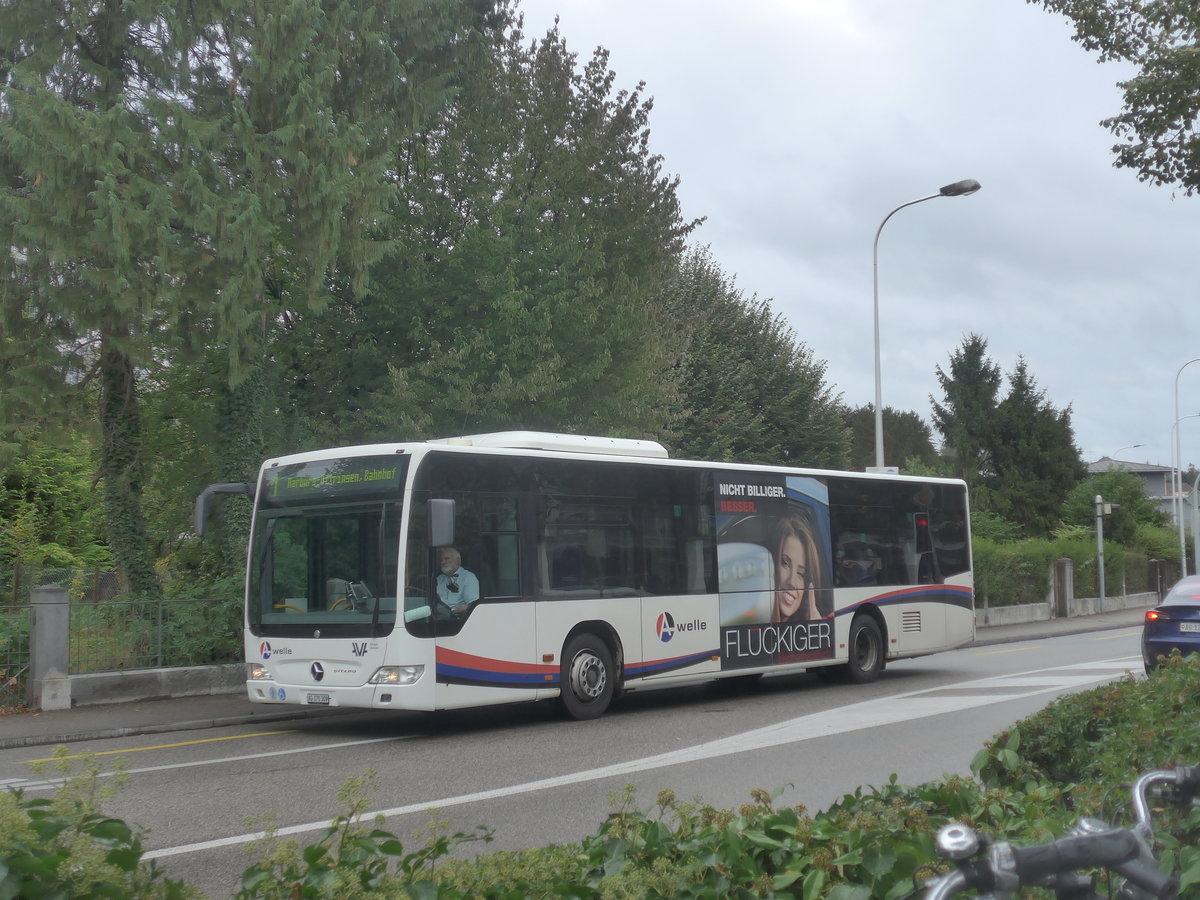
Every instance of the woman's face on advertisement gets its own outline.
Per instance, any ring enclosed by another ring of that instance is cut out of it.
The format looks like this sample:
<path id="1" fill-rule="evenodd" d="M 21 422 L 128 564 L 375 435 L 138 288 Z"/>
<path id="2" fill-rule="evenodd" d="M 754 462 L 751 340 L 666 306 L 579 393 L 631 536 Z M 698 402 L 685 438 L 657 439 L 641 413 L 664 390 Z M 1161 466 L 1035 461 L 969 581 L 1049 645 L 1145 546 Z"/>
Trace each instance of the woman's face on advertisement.
<path id="1" fill-rule="evenodd" d="M 776 589 L 775 612 L 777 619 L 782 620 L 795 614 L 803 601 L 807 582 L 808 560 L 805 545 L 798 537 L 789 534 L 782 539 L 777 556 L 776 569 Z"/>

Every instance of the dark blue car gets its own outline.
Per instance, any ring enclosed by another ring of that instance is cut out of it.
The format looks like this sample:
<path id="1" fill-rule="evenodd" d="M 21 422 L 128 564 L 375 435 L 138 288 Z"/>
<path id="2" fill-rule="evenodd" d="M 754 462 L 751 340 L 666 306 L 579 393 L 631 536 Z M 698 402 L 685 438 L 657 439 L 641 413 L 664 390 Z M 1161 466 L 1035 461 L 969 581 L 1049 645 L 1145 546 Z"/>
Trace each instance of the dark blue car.
<path id="1" fill-rule="evenodd" d="M 1174 585 L 1160 605 L 1146 611 L 1142 637 L 1142 652 L 1147 673 L 1156 665 L 1160 656 L 1168 655 L 1177 647 L 1182 655 L 1200 650 L 1200 575 L 1191 575 L 1183 578 Z"/>

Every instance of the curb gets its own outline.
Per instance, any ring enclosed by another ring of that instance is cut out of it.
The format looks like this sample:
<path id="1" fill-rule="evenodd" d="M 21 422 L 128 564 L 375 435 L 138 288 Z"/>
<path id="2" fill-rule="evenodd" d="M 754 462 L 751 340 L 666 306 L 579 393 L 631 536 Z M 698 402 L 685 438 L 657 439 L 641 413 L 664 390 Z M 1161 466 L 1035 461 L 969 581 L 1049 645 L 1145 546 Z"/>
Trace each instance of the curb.
<path id="1" fill-rule="evenodd" d="M 996 635 L 991 637 L 977 638 L 969 644 L 963 645 L 965 648 L 990 646 L 1005 643 L 1021 641 L 1042 640 L 1055 637 L 1076 635 L 1132 627 L 1128 625 L 1116 624 L 1102 628 L 1086 627 L 1071 628 L 1051 633 L 1041 633 L 1025 635 Z"/>
<path id="2" fill-rule="evenodd" d="M 0 750 L 107 739 L 241 725 L 256 722 L 268 723 L 307 718 L 322 718 L 364 712 L 358 709 L 320 710 L 306 710 L 298 708 L 293 711 L 283 711 L 276 713 L 258 713 L 183 721 L 119 727 L 53 734 L 31 735 L 13 738 L 0 738 Z"/>

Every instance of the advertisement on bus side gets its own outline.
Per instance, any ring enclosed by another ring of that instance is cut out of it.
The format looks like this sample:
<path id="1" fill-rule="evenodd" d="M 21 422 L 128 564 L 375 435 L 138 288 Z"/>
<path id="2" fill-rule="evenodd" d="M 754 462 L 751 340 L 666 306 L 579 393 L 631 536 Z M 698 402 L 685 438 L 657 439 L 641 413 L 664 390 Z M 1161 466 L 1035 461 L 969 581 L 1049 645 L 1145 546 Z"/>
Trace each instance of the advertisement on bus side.
<path id="1" fill-rule="evenodd" d="M 721 627 L 721 669 L 749 668 L 833 658 L 832 550 L 831 546 L 828 487 L 821 478 L 761 473 L 727 473 L 716 479 L 717 537 Z"/>

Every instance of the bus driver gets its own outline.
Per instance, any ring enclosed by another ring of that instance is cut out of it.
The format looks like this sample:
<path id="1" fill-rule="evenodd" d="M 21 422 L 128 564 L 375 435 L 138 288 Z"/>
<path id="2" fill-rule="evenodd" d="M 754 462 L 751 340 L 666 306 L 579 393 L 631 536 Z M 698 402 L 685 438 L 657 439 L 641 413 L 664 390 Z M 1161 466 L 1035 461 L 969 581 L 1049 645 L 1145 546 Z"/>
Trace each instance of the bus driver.
<path id="1" fill-rule="evenodd" d="M 475 574 L 461 566 L 461 556 L 456 548 L 447 546 L 439 550 L 439 566 L 441 571 L 436 580 L 436 590 L 439 600 L 454 613 L 461 615 L 465 614 L 473 603 L 479 599 L 480 592 L 478 579 Z"/>

